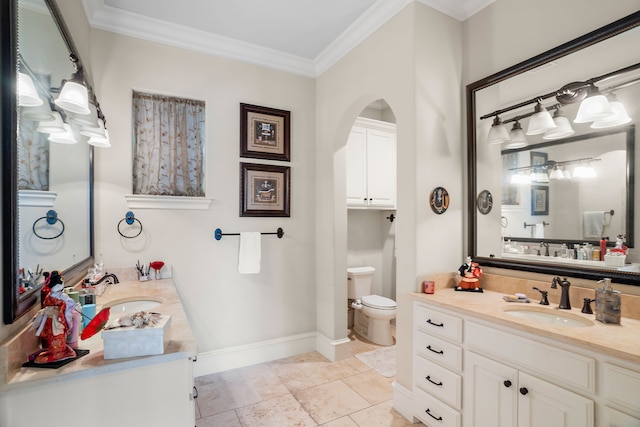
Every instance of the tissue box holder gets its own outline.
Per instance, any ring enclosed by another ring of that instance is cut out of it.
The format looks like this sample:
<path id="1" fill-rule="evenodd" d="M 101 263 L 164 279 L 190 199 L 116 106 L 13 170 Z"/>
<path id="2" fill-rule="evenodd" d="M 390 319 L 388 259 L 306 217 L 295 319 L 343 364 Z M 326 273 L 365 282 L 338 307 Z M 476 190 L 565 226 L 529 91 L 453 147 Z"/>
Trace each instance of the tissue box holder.
<path id="1" fill-rule="evenodd" d="M 604 261 L 606 266 L 617 267 L 622 267 L 625 265 L 626 255 L 614 255 L 606 254 L 604 258 Z"/>
<path id="2" fill-rule="evenodd" d="M 163 315 L 155 326 L 151 327 L 147 326 L 143 328 L 127 327 L 111 329 L 102 331 L 101 334 L 104 346 L 104 359 L 112 359 L 133 357 L 164 354 L 165 344 L 166 343 L 171 322 L 171 316 L 165 316 Z"/>

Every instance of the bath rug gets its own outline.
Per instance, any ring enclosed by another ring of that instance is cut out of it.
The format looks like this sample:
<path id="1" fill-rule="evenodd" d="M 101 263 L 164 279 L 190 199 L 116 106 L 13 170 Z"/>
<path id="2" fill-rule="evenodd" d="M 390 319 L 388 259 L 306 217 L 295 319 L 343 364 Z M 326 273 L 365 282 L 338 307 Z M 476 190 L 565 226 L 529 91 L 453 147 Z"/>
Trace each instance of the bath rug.
<path id="1" fill-rule="evenodd" d="M 363 362 L 377 371 L 382 375 L 386 377 L 392 377 L 396 375 L 396 346 L 394 345 L 363 353 L 360 353 L 355 356 Z"/>

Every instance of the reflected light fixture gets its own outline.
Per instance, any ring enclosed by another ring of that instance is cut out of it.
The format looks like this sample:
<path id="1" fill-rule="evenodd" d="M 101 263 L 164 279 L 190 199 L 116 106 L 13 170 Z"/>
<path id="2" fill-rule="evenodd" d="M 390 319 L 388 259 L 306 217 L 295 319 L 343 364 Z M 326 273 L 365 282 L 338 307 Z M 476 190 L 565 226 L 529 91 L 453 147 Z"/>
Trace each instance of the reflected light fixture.
<path id="1" fill-rule="evenodd" d="M 549 179 L 553 180 L 557 180 L 564 179 L 565 177 L 561 169 L 556 165 L 555 165 L 553 169 L 549 175 Z"/>
<path id="2" fill-rule="evenodd" d="M 104 138 L 106 131 L 103 119 L 97 119 L 97 127 L 88 126 L 84 126 L 80 129 L 79 133 L 90 138 L 95 137 L 100 138 Z"/>
<path id="3" fill-rule="evenodd" d="M 488 135 L 488 142 L 491 144 L 499 144 L 506 141 L 510 140 L 509 132 L 506 127 L 502 122 L 502 121 L 497 114 L 494 118 L 491 128 Z"/>
<path id="4" fill-rule="evenodd" d="M 592 123 L 591 128 L 596 129 L 600 129 L 612 127 L 622 125 L 627 123 L 631 121 L 626 109 L 622 103 L 618 101 L 616 95 L 611 92 L 608 97 L 609 105 L 612 111 L 612 114 L 601 119 L 596 120 Z"/>
<path id="5" fill-rule="evenodd" d="M 524 131 L 521 125 L 517 119 L 513 125 L 512 129 L 509 133 L 510 141 L 504 148 L 511 149 L 520 148 L 526 146 L 528 142 L 527 141 Z"/>
<path id="6" fill-rule="evenodd" d="M 83 73 L 82 68 L 78 63 L 78 59 L 74 54 L 70 54 L 70 59 L 74 66 L 75 71 L 70 80 L 64 81 L 58 98 L 54 101 L 56 105 L 65 110 L 75 114 L 87 115 L 90 114 L 88 92 Z"/>
<path id="7" fill-rule="evenodd" d="M 511 178 L 510 183 L 515 184 L 527 184 L 531 183 L 531 179 L 529 174 L 522 173 L 518 172 L 519 173 L 514 173 Z"/>
<path id="8" fill-rule="evenodd" d="M 545 132 L 542 139 L 545 140 L 550 140 L 562 138 L 570 136 L 576 133 L 572 127 L 569 121 L 559 107 L 554 111 L 553 120 L 556 125 L 556 127 L 548 130 Z"/>
<path id="9" fill-rule="evenodd" d="M 37 131 L 43 133 L 60 133 L 65 132 L 64 123 L 59 112 L 55 110 L 52 114 L 52 119 L 50 120 L 40 121 L 38 126 Z"/>
<path id="10" fill-rule="evenodd" d="M 42 102 L 42 105 L 35 107 L 26 107 L 21 110 L 23 117 L 26 118 L 37 121 L 49 121 L 55 119 L 51 109 L 49 102 Z"/>
<path id="11" fill-rule="evenodd" d="M 595 172 L 594 168 L 590 165 L 585 166 L 583 165 L 578 165 L 575 169 L 573 175 L 574 178 L 594 178 L 598 176 Z"/>
<path id="12" fill-rule="evenodd" d="M 48 139 L 51 142 L 63 144 L 75 144 L 78 142 L 74 135 L 70 125 L 65 123 L 64 126 L 64 132 L 51 133 Z"/>
<path id="13" fill-rule="evenodd" d="M 574 123 L 585 123 L 599 120 L 611 115 L 612 111 L 609 102 L 605 96 L 601 94 L 598 88 L 594 84 L 590 84 L 587 88 L 587 96 L 581 103 L 576 118 L 574 119 Z"/>
<path id="14" fill-rule="evenodd" d="M 104 129 L 104 135 L 102 136 L 94 136 L 90 137 L 87 143 L 94 146 L 98 147 L 105 148 L 111 147 L 109 135 L 107 129 Z"/>
<path id="15" fill-rule="evenodd" d="M 43 104 L 44 101 L 38 96 L 38 93 L 34 83 L 30 76 L 24 73 L 19 72 L 18 75 L 18 101 L 20 107 L 37 107 Z"/>
<path id="16" fill-rule="evenodd" d="M 525 135 L 535 135 L 543 133 L 550 129 L 557 127 L 550 114 L 547 110 L 542 104 L 540 100 L 538 100 L 535 107 L 534 112 L 529 121 L 528 129 Z"/>

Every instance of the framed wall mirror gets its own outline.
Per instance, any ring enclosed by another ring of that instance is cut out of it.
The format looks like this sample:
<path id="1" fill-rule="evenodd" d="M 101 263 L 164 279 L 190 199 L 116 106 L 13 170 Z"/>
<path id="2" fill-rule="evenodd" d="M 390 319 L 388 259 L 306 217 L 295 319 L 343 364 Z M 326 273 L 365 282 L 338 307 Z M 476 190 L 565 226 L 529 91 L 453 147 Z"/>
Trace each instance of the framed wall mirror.
<path id="1" fill-rule="evenodd" d="M 76 283 L 93 263 L 93 146 L 87 143 L 87 138 L 78 137 L 80 128 L 76 126 L 81 118 L 55 104 L 62 86 L 82 64 L 55 0 L 16 0 L 3 2 L 2 50 L 12 59 L 9 64 L 2 63 L 3 181 L 3 212 L 2 216 L 3 246 L 3 317 L 6 324 L 11 323 L 26 312 L 37 302 L 44 277 L 41 273 L 56 270 L 62 271 L 65 282 Z M 64 123 L 72 127 L 76 138 L 72 141 L 61 139 L 62 134 L 48 132 L 46 126 L 53 118 L 58 113 Z M 23 98 L 28 95 L 23 85 L 23 76 L 29 76 L 36 94 L 29 94 L 35 101 Z M 75 65 L 69 58 L 77 59 Z"/>
<path id="2" fill-rule="evenodd" d="M 640 118 L 640 56 L 637 49 L 640 39 L 640 11 L 467 86 L 469 252 L 480 265 L 597 280 L 610 276 L 619 283 L 640 284 L 640 252 L 634 247 L 637 240 L 635 226 L 635 179 L 637 122 Z M 614 247 L 618 235 L 629 250 L 623 267 L 607 265 L 604 261 L 576 257 L 564 248 L 598 247 L 602 237 L 609 237 L 608 249 Z M 614 121 L 612 114 L 586 120 L 578 117 L 584 100 L 596 95 L 596 89 L 613 105 L 619 103 L 626 108 L 627 118 Z M 478 215 L 477 195 L 485 190 L 493 194 L 493 209 L 487 215 Z M 538 118 L 547 115 L 552 127 L 537 125 Z"/>

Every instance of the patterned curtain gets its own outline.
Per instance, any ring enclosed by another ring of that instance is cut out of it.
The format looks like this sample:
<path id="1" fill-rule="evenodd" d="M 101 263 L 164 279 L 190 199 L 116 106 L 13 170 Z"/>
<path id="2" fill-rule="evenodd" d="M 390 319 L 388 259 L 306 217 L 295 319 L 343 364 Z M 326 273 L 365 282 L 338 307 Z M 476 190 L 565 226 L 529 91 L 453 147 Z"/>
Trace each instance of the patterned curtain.
<path id="1" fill-rule="evenodd" d="M 133 96 L 134 155 L 133 162 L 133 194 L 184 196 L 204 196 L 203 181 L 204 133 L 205 109 L 204 102 L 200 101 L 135 92 Z"/>
<path id="2" fill-rule="evenodd" d="M 48 135 L 37 131 L 38 122 L 30 119 L 20 118 L 18 138 L 18 190 L 34 190 L 49 191 L 49 146 Z"/>

